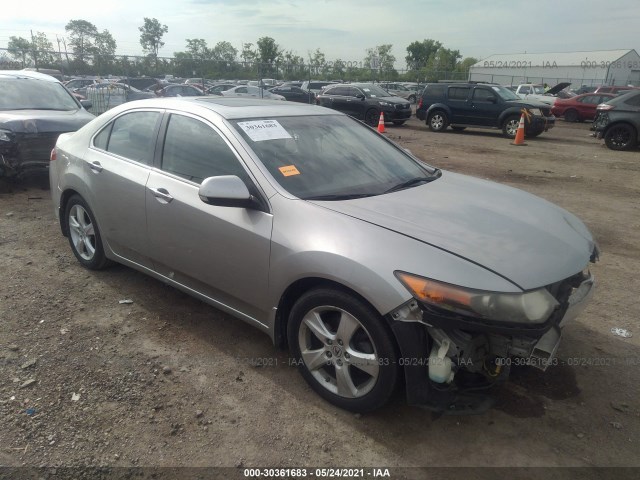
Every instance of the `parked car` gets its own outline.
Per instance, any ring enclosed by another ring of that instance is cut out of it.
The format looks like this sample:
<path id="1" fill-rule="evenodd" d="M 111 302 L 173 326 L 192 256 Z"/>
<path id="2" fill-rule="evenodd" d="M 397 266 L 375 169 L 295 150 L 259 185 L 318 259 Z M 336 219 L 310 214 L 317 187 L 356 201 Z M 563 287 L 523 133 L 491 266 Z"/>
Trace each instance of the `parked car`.
<path id="1" fill-rule="evenodd" d="M 306 91 L 314 93 L 315 96 L 322 92 L 324 88 L 331 85 L 335 85 L 337 82 L 325 81 L 319 81 L 314 80 L 310 81 L 304 81 L 300 88 Z"/>
<path id="2" fill-rule="evenodd" d="M 86 100 L 81 103 L 56 79 L 46 74 L 26 71 L 0 71 L 0 177 L 24 176 L 33 173 L 46 172 L 49 165 L 49 156 L 59 134 L 77 130 L 95 117 L 84 108 L 91 105 Z"/>
<path id="3" fill-rule="evenodd" d="M 605 93 L 620 94 L 625 93 L 631 90 L 637 90 L 639 87 L 629 86 L 600 86 L 595 89 L 594 93 Z"/>
<path id="4" fill-rule="evenodd" d="M 378 125 L 381 112 L 384 112 L 384 122 L 392 122 L 396 125 L 402 125 L 411 117 L 412 113 L 410 104 L 407 100 L 391 95 L 377 85 L 365 83 L 354 83 L 350 84 L 338 84 L 325 88 L 323 92 L 316 96 L 316 104 L 340 111 L 363 121 L 372 127 Z"/>
<path id="5" fill-rule="evenodd" d="M 610 99 L 604 103 L 597 106 L 596 112 L 596 117 L 592 125 L 592 130 L 595 130 L 596 138 L 603 138 L 607 147 L 613 150 L 629 150 L 635 147 L 640 140 L 640 89 L 636 89 Z"/>
<path id="6" fill-rule="evenodd" d="M 126 84 L 139 90 L 144 91 L 157 84 L 160 81 L 151 77 L 127 77 L 116 80 L 116 83 Z M 165 83 L 168 84 L 168 82 Z"/>
<path id="7" fill-rule="evenodd" d="M 256 86 L 244 85 L 240 85 L 221 92 L 222 96 L 227 97 L 235 97 L 258 98 L 274 100 L 286 100 L 284 96 L 273 93 L 265 89 Z"/>
<path id="8" fill-rule="evenodd" d="M 206 94 L 209 95 L 222 95 L 222 92 L 231 88 L 233 88 L 238 85 L 236 85 L 232 83 L 220 83 L 222 84 L 217 84 L 210 87 L 206 90 Z"/>
<path id="9" fill-rule="evenodd" d="M 417 95 L 415 91 L 410 89 L 399 83 L 379 83 L 378 86 L 379 86 L 391 94 L 405 99 L 412 103 L 416 103 Z"/>
<path id="10" fill-rule="evenodd" d="M 178 97 L 201 96 L 205 94 L 199 89 L 191 85 L 181 84 L 170 84 L 156 91 L 156 95 L 162 97 Z"/>
<path id="11" fill-rule="evenodd" d="M 87 87 L 85 93 L 87 98 L 92 104 L 90 110 L 94 115 L 99 115 L 112 108 L 123 103 L 131 101 L 151 98 L 155 98 L 155 94 L 151 92 L 144 92 L 126 84 L 111 82 L 103 82 Z"/>
<path id="12" fill-rule="evenodd" d="M 293 101 L 303 103 L 315 103 L 315 94 L 312 92 L 306 91 L 299 87 L 290 85 L 283 85 L 269 89 L 269 92 L 282 96 L 288 101 Z"/>
<path id="13" fill-rule="evenodd" d="M 616 96 L 613 94 L 605 94 L 607 93 L 598 94 L 588 93 L 565 99 L 557 98 L 550 112 L 557 117 L 564 117 L 565 121 L 570 122 L 589 120 L 593 120 L 596 113 L 596 107 L 600 104 Z"/>
<path id="14" fill-rule="evenodd" d="M 555 119 L 551 112 L 551 106 L 538 101 L 521 99 L 512 91 L 500 85 L 476 83 L 435 83 L 426 85 L 416 110 L 417 119 L 424 120 L 431 131 L 440 132 L 451 126 L 454 131 L 461 131 L 468 127 L 500 129 L 507 138 L 515 138 L 521 115 L 525 112 L 525 136 L 534 137 L 554 127 Z"/>
<path id="15" fill-rule="evenodd" d="M 521 98 L 527 100 L 534 100 L 545 103 L 552 106 L 558 93 L 562 91 L 572 84 L 569 82 L 562 82 L 550 88 L 544 86 L 546 85 L 532 84 L 519 84 L 514 93 Z"/>
<path id="16" fill-rule="evenodd" d="M 82 96 L 85 89 L 86 90 L 86 87 L 100 83 L 101 83 L 101 79 L 89 78 L 75 78 L 64 82 L 65 87 L 66 87 L 73 92 L 80 93 Z M 79 89 L 84 89 L 82 92 L 75 92 Z"/>
<path id="17" fill-rule="evenodd" d="M 334 110 L 304 104 L 209 97 L 147 100 L 114 108 L 74 134 L 62 134 L 51 157 L 50 182 L 54 209 L 75 256 L 82 266 L 97 271 L 114 261 L 141 271 L 234 315 L 268 334 L 276 345 L 289 348 L 293 360 L 310 386 L 327 401 L 350 411 L 367 411 L 383 406 L 403 381 L 408 402 L 441 412 L 480 411 L 489 407 L 488 388 L 507 379 L 512 356 L 542 370 L 553 363 L 563 327 L 581 312 L 594 289 L 588 265 L 598 258 L 598 248 L 588 228 L 572 213 L 523 191 L 431 167 L 370 128 Z"/>

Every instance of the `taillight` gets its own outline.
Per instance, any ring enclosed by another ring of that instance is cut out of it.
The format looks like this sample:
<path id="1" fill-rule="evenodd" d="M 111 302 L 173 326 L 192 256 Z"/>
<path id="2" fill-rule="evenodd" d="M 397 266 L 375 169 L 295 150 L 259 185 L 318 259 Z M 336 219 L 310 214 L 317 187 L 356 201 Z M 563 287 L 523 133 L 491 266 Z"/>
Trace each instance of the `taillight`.
<path id="1" fill-rule="evenodd" d="M 423 102 L 422 96 L 419 100 L 417 107 L 418 108 L 422 108 Z"/>
<path id="2" fill-rule="evenodd" d="M 57 158 L 57 154 L 55 148 L 51 150 L 50 157 L 50 161 L 55 161 Z"/>

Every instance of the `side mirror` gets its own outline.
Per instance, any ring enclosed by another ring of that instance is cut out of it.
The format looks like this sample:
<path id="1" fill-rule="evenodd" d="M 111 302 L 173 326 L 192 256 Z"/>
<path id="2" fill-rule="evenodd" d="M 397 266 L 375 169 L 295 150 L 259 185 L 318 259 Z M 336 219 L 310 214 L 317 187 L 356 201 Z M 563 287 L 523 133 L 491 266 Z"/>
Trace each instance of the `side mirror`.
<path id="1" fill-rule="evenodd" d="M 363 100 L 365 99 L 365 95 L 360 93 L 358 94 L 356 94 L 356 98 L 361 99 L 359 100 Z"/>
<path id="2" fill-rule="evenodd" d="M 248 208 L 260 208 L 260 204 L 256 198 L 252 196 L 244 182 L 238 177 L 234 175 L 209 177 L 203 180 L 198 192 L 200 199 L 205 203 L 217 206 Z"/>
<path id="3" fill-rule="evenodd" d="M 491 97 L 489 98 L 488 99 L 489 103 L 496 104 L 497 102 L 497 101 L 496 97 Z"/>
<path id="4" fill-rule="evenodd" d="M 87 110 L 89 110 L 92 106 L 92 101 L 88 100 L 80 100 L 80 102 L 83 108 L 84 108 Z"/>

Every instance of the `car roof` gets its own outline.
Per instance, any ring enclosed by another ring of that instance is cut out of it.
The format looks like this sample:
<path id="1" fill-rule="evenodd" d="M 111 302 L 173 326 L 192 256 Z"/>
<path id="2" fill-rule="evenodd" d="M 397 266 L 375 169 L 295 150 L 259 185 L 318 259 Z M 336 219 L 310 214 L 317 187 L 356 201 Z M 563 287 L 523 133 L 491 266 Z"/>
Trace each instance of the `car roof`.
<path id="1" fill-rule="evenodd" d="M 201 107 L 212 111 L 229 120 L 258 117 L 300 116 L 319 115 L 344 115 L 338 111 L 310 104 L 261 99 L 207 96 L 194 97 L 155 98 L 125 103 L 129 108 L 136 107 L 152 106 L 162 108 L 179 108 L 188 111 L 193 111 Z"/>
<path id="2" fill-rule="evenodd" d="M 56 83 L 61 83 L 57 79 L 50 75 L 38 72 L 31 71 L 17 70 L 2 70 L 0 73 L 0 77 L 19 78 L 25 78 L 41 80 Z"/>

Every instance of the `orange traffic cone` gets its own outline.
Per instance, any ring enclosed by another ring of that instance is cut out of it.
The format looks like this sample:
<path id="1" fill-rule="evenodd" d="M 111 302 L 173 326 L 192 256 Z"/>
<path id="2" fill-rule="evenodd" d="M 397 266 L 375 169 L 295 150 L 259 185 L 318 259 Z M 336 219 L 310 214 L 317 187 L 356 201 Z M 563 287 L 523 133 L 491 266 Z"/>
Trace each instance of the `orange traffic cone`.
<path id="1" fill-rule="evenodd" d="M 384 119 L 384 114 L 382 111 L 380 114 L 379 121 L 378 125 L 377 130 L 379 133 L 383 133 L 385 132 Z"/>
<path id="2" fill-rule="evenodd" d="M 519 123 L 514 141 L 511 145 L 522 146 L 528 145 L 524 142 L 525 137 L 525 128 L 524 119 L 525 117 L 524 112 L 521 116 Z"/>

